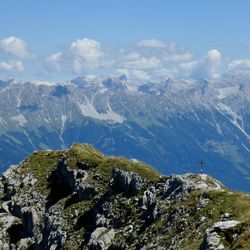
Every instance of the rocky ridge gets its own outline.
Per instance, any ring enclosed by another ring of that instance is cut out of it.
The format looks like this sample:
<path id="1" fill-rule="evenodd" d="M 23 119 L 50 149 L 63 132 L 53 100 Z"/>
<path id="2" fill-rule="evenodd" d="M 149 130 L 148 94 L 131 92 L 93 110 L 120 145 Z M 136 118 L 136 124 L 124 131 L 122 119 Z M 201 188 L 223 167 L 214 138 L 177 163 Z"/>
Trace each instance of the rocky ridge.
<path id="1" fill-rule="evenodd" d="M 250 247 L 250 195 L 230 192 L 218 181 L 205 174 L 193 174 L 162 176 L 153 169 L 142 163 L 121 158 L 107 157 L 89 145 L 74 144 L 70 149 L 62 151 L 37 151 L 18 165 L 12 167 L 3 174 L 0 183 L 0 249 L 118 249 L 246 249 Z"/>

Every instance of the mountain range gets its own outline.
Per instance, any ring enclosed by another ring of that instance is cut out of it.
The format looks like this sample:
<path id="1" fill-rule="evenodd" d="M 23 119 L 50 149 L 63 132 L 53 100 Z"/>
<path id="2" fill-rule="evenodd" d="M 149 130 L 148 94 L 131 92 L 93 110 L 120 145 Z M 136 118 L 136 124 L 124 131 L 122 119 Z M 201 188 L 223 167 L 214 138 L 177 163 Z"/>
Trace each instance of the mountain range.
<path id="1" fill-rule="evenodd" d="M 237 74 L 220 79 L 206 80 L 166 79 L 156 83 L 152 82 L 137 84 L 130 81 L 124 76 L 116 77 L 78 77 L 70 81 L 21 81 L 12 79 L 0 81 L 0 160 L 1 172 L 28 156 L 31 152 L 41 149 L 45 150 L 64 149 L 70 146 L 75 142 L 89 143 L 109 155 L 124 156 L 137 161 L 143 161 L 153 166 L 163 174 L 180 174 L 189 172 L 200 173 L 199 160 L 207 162 L 204 168 L 205 173 L 213 176 L 232 189 L 250 192 L 250 76 L 246 74 Z"/>

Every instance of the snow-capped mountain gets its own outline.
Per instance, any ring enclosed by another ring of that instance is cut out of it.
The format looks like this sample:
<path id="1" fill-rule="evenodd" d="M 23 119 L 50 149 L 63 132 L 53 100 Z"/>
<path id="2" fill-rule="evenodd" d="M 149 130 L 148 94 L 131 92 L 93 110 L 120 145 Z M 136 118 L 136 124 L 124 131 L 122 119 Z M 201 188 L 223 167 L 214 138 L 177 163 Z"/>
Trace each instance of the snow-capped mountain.
<path id="1" fill-rule="evenodd" d="M 79 77 L 69 82 L 58 82 L 36 81 L 22 82 L 14 80 L 0 81 L 0 163 L 2 170 L 7 168 L 10 164 L 18 162 L 34 150 L 43 149 L 57 149 L 69 147 L 73 142 L 81 142 L 90 143 L 107 154 L 116 155 L 121 155 L 149 163 L 165 174 L 191 172 L 200 172 L 198 163 L 202 158 L 206 163 L 205 172 L 217 178 L 230 187 L 250 192 L 250 75 L 235 75 L 224 79 L 208 81 L 204 79 L 200 81 L 190 80 L 165 80 L 159 83 L 148 83 L 137 85 L 130 82 L 123 76 L 118 78 L 106 77 Z"/>

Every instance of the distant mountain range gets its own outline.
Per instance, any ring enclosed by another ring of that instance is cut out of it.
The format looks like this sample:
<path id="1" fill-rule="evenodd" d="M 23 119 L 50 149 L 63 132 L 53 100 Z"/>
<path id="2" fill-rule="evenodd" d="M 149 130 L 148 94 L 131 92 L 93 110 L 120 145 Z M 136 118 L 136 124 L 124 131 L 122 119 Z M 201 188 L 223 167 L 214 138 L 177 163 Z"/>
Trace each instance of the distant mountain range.
<path id="1" fill-rule="evenodd" d="M 146 162 L 155 167 L 164 174 L 193 172 L 198 174 L 199 170 L 198 162 L 202 159 L 206 162 L 204 172 L 220 180 L 225 184 L 233 189 L 250 192 L 250 75 L 243 74 L 227 77 L 217 80 L 174 80 L 170 79 L 157 83 L 148 83 L 137 85 L 127 80 L 125 76 L 117 78 L 110 77 L 102 78 L 78 77 L 69 82 L 57 82 L 35 81 L 23 82 L 15 80 L 0 81 L 0 160 L 1 172 L 11 164 L 17 163 L 35 150 L 42 149 L 65 149 L 75 142 L 81 142 L 93 144 L 97 148 L 110 155 L 124 156 Z"/>

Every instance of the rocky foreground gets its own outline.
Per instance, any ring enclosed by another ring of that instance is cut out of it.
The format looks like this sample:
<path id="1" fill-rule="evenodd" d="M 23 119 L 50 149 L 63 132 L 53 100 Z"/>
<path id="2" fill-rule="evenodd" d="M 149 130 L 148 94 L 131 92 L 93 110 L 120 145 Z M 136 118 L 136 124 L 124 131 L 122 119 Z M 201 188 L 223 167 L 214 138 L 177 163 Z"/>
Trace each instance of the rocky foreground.
<path id="1" fill-rule="evenodd" d="M 74 144 L 68 151 L 42 151 L 36 152 L 17 166 L 13 166 L 5 173 L 0 181 L 0 249 L 132 249 L 187 249 L 250 249 L 250 196 L 245 194 L 230 192 L 222 184 L 205 174 L 199 175 L 189 174 L 183 175 L 161 176 L 156 171 L 142 163 L 121 158 L 106 157 L 89 145 Z"/>

